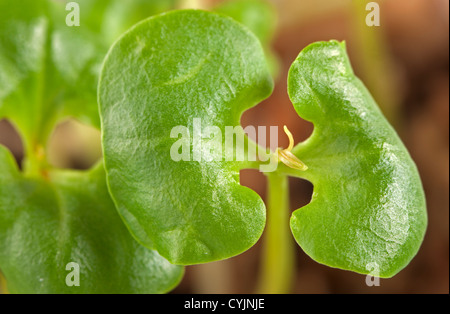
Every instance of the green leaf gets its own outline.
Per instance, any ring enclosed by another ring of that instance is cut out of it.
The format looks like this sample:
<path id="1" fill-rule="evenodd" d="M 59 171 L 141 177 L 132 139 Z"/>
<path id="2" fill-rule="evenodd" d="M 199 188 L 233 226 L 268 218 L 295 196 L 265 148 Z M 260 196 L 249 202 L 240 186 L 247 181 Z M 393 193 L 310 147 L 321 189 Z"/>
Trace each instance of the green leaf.
<path id="1" fill-rule="evenodd" d="M 131 236 L 121 220 L 108 193 L 103 167 L 100 165 L 88 172 L 57 170 L 49 172 L 46 178 L 27 179 L 19 172 L 12 156 L 4 147 L 0 147 L 0 267 L 7 282 L 10 293 L 159 293 L 166 292 L 176 286 L 181 279 L 183 272 L 183 268 L 170 264 L 157 253 L 138 244 Z M 66 276 L 71 280 L 71 268 L 65 269 L 69 263 L 77 263 L 79 267 L 79 286 L 66 286 Z"/>
<path id="2" fill-rule="evenodd" d="M 417 252 L 423 239 L 427 223 L 425 198 L 418 172 L 414 163 L 395 131 L 384 118 L 370 94 L 353 72 L 343 44 L 333 41 L 312 44 L 302 51 L 290 69 L 288 87 L 290 97 L 298 114 L 314 124 L 314 132 L 307 141 L 298 145 L 293 151 L 310 169 L 305 172 L 296 174 L 313 182 L 314 192 L 310 204 L 294 212 L 291 219 L 291 228 L 296 240 L 306 253 L 319 262 L 330 266 L 365 274 L 379 271 L 379 277 L 391 277 L 405 267 Z"/>
<path id="3" fill-rule="evenodd" d="M 199 11 L 188 10 L 173 12 L 151 18 L 133 27 L 111 49 L 104 63 L 99 86 L 99 92 L 104 156 L 110 190 L 120 213 L 130 230 L 141 243 L 156 250 L 170 261 L 177 264 L 195 264 L 227 258 L 243 252 L 255 244 L 264 229 L 265 219 L 265 205 L 255 192 L 239 184 L 239 171 L 246 163 L 221 160 L 211 162 L 194 160 L 196 155 L 211 153 L 205 144 L 224 145 L 222 137 L 215 136 L 201 141 L 201 150 L 193 142 L 193 137 L 209 136 L 194 129 L 195 118 L 204 126 L 217 126 L 223 135 L 225 126 L 238 126 L 242 112 L 258 103 L 271 93 L 273 84 L 264 56 L 263 50 L 257 38 L 234 20 L 221 15 Z M 190 161 L 174 161 L 170 154 L 171 146 L 181 139 L 171 137 L 171 129 L 177 126 L 186 126 L 191 138 L 186 140 Z"/>

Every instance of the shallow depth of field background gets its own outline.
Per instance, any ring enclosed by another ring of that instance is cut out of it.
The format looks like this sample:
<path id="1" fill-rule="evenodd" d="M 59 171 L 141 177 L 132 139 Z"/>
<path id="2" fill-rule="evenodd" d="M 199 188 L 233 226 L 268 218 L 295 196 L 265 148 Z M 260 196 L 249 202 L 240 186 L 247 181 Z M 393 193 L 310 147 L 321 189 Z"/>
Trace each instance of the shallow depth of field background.
<path id="1" fill-rule="evenodd" d="M 286 90 L 286 78 L 290 65 L 303 48 L 314 41 L 335 39 L 345 40 L 355 72 L 364 81 L 408 148 L 419 169 L 427 198 L 429 222 L 427 233 L 420 251 L 407 268 L 391 279 L 381 279 L 379 287 L 367 287 L 365 276 L 320 265 L 311 259 L 296 245 L 297 272 L 292 293 L 449 293 L 449 0 L 379 0 L 382 26 L 369 28 L 365 23 L 365 0 L 272 0 L 279 16 L 272 46 L 280 61 L 280 69 L 273 95 L 258 106 L 246 112 L 242 119 L 242 125 L 277 125 L 281 128 L 285 123 L 294 135 L 296 142 L 305 140 L 312 133 L 312 125 L 298 117 L 289 100 Z M 187 267 L 184 280 L 172 293 L 252 293 L 257 281 L 260 254 L 264 240 L 264 235 L 256 246 L 239 256 L 220 262 Z M 86 169 L 99 158 L 101 153 L 99 132 L 83 126 L 73 121 L 66 121 L 60 125 L 53 135 L 49 155 L 51 163 L 59 167 Z M 292 211 L 307 204 L 311 196 L 313 185 L 299 179 L 291 179 L 290 186 Z M 10 148 L 19 162 L 23 156 L 21 141 L 10 124 L 4 120 L 0 122 L 0 143 Z M 252 188 L 265 199 L 266 179 L 256 171 L 241 171 L 241 183 Z M 287 138 L 280 131 L 279 146 L 287 147 Z M 203 0 L 206 6 L 220 1 Z"/>

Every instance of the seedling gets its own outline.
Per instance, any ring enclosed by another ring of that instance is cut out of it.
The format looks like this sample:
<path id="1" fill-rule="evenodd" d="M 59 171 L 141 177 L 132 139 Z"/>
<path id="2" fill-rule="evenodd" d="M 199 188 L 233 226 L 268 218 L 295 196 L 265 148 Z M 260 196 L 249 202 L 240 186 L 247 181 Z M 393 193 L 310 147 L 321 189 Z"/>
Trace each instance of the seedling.
<path id="1" fill-rule="evenodd" d="M 263 49 L 254 35 L 232 20 L 219 15 L 198 11 L 177 11 L 149 19 L 133 27 L 113 46 L 104 62 L 99 87 L 99 96 L 105 165 L 111 194 L 118 210 L 129 229 L 140 243 L 157 251 L 174 264 L 189 265 L 225 259 L 246 251 L 261 237 L 266 221 L 266 208 L 260 197 L 253 191 L 239 184 L 239 171 L 248 168 L 259 169 L 262 162 L 247 159 L 243 161 L 228 161 L 219 156 L 211 162 L 201 160 L 185 162 L 170 159 L 170 148 L 176 140 L 170 137 L 170 130 L 178 125 L 192 126 L 193 118 L 201 119 L 203 124 L 217 126 L 223 131 L 225 127 L 239 125 L 242 113 L 270 95 L 273 85 Z M 291 139 L 288 149 L 275 151 L 280 162 L 275 172 L 269 174 L 269 219 L 287 211 L 287 176 L 305 179 L 313 183 L 314 191 L 311 202 L 293 213 L 290 222 L 292 234 L 305 252 L 318 262 L 329 266 L 365 274 L 369 273 L 368 265 L 379 265 L 379 277 L 391 277 L 405 267 L 417 252 L 424 236 L 427 221 L 424 194 L 416 166 L 396 133 L 383 116 L 368 91 L 352 71 L 344 43 L 333 41 L 314 43 L 303 50 L 290 68 L 288 82 L 288 92 L 297 114 L 315 125 L 310 138 L 294 147 Z M 286 221 L 280 221 L 275 225 L 269 222 L 268 237 L 285 233 L 279 228 L 288 228 Z M 273 265 L 283 265 L 284 253 L 272 252 Z M 284 245 L 269 239 L 273 247 L 281 252 Z M 210 141 L 222 141 L 222 137 L 202 138 L 211 147 Z M 195 151 L 197 146 L 191 145 L 192 154 L 210 154 Z M 272 272 L 285 271 L 272 266 Z M 276 281 L 292 275 L 280 275 Z M 215 143 L 223 147 L 225 142 Z"/>
<path id="2" fill-rule="evenodd" d="M 26 0 L 18 7 L 0 0 L 0 116 L 12 120 L 23 138 L 26 155 L 21 173 L 9 152 L 0 146 L 0 268 L 12 293 L 166 293 L 180 282 L 185 265 L 211 262 L 235 256 L 249 249 L 258 241 L 266 224 L 266 207 L 260 196 L 250 189 L 239 184 L 239 170 L 258 169 L 266 162 L 253 158 L 237 161 L 214 158 L 210 161 L 173 161 L 169 152 L 176 139 L 170 136 L 172 128 L 181 125 L 190 126 L 197 117 L 206 125 L 217 126 L 223 131 L 226 126 L 238 126 L 242 113 L 269 96 L 273 88 L 272 72 L 267 64 L 267 53 L 256 36 L 241 24 L 223 15 L 199 11 L 175 11 L 144 20 L 127 31 L 111 48 L 103 64 L 98 92 L 105 162 L 86 172 L 55 169 L 45 161 L 45 147 L 49 134 L 60 120 L 70 115 L 98 127 L 98 115 L 95 98 L 98 68 L 110 43 L 95 19 L 87 21 L 88 28 L 67 28 L 64 7 L 54 1 Z M 303 178 L 313 183 L 314 193 L 310 204 L 294 212 L 290 220 L 291 233 L 304 251 L 321 264 L 366 274 L 368 263 L 379 265 L 380 277 L 391 277 L 407 265 L 419 249 L 426 227 L 425 199 L 416 167 L 398 136 L 382 115 L 369 93 L 353 73 L 343 43 L 332 41 L 313 44 L 302 51 L 290 70 L 288 81 L 290 97 L 297 113 L 314 124 L 314 132 L 307 141 L 294 146 L 289 130 L 289 147 L 271 152 L 247 138 L 239 149 L 246 151 L 252 146 L 275 156 L 276 170 L 267 174 L 269 186 L 267 233 L 267 258 L 264 263 L 265 291 L 287 292 L 292 269 L 288 246 L 288 176 Z M 101 12 L 104 20 L 114 12 L 103 2 L 91 1 L 91 12 Z M 79 265 L 79 282 L 69 285 L 67 265 Z M 195 150 L 192 144 L 192 154 L 205 154 Z"/>

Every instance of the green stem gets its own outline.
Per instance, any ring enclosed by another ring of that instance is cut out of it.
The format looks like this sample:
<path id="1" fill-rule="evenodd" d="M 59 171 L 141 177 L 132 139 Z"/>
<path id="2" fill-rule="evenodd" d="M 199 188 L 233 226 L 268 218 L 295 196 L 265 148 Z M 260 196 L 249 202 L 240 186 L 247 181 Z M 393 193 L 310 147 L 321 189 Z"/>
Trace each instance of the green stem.
<path id="1" fill-rule="evenodd" d="M 23 162 L 23 171 L 26 176 L 31 177 L 35 177 L 43 175 L 46 167 L 45 154 L 44 150 L 42 145 L 35 143 L 37 142 L 33 142 L 29 145 L 25 145 L 25 156 Z"/>
<path id="2" fill-rule="evenodd" d="M 267 223 L 265 233 L 264 243 L 263 260 L 259 284 L 257 288 L 258 293 L 284 294 L 291 292 L 295 269 L 292 236 L 288 227 L 290 214 L 289 205 L 289 189 L 287 176 L 276 172 L 267 173 L 268 183 L 268 204 Z"/>
<path id="3" fill-rule="evenodd" d="M 48 166 L 45 155 L 45 149 L 51 132 L 54 128 L 56 124 L 56 119 L 49 119 L 50 122 L 36 131 L 33 131 L 28 129 L 24 129 L 15 124 L 15 126 L 21 137 L 24 150 L 24 156 L 22 168 L 25 175 L 29 177 L 43 176 L 45 177 Z"/>

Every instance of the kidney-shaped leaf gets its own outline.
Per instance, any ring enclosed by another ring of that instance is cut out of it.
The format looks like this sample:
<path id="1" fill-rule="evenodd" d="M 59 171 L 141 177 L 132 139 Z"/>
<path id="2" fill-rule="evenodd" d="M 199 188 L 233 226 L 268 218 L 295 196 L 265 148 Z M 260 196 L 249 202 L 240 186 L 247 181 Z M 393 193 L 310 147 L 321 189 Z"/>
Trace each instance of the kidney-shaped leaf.
<path id="1" fill-rule="evenodd" d="M 108 193 L 104 171 L 101 165 L 88 172 L 57 170 L 48 173 L 48 178 L 27 179 L 19 172 L 12 156 L 4 147 L 0 147 L 0 267 L 7 282 L 8 290 L 13 293 L 164 293 L 175 287 L 181 279 L 183 272 L 182 267 L 170 264 L 155 251 L 147 249 L 136 242 L 123 224 Z"/>
<path id="2" fill-rule="evenodd" d="M 151 18 L 133 27 L 111 49 L 104 63 L 99 86 L 99 96 L 105 164 L 110 189 L 119 211 L 134 236 L 143 244 L 156 250 L 174 264 L 192 264 L 213 261 L 236 255 L 251 247 L 261 235 L 265 222 L 265 207 L 259 196 L 253 191 L 239 184 L 239 170 L 244 166 L 240 163 L 223 160 L 223 150 L 211 150 L 211 145 L 223 147 L 224 126 L 238 126 L 242 112 L 256 104 L 270 94 L 273 83 L 264 56 L 263 49 L 255 36 L 230 18 L 201 11 L 187 10 L 173 12 Z M 171 158 L 171 147 L 178 141 L 183 141 L 185 161 Z M 216 126 L 222 135 L 211 136 L 205 129 Z M 171 137 L 172 132 L 177 125 L 188 130 Z M 199 146 L 193 143 L 202 136 Z"/>
<path id="3" fill-rule="evenodd" d="M 307 141 L 298 145 L 293 152 L 308 165 L 309 170 L 298 174 L 314 184 L 314 193 L 310 204 L 294 212 L 291 219 L 291 228 L 298 243 L 314 260 L 327 265 L 366 274 L 372 273 L 381 277 L 391 277 L 407 265 L 417 252 L 424 236 L 427 222 L 425 198 L 417 169 L 406 149 L 396 133 L 383 116 L 369 93 L 352 71 L 345 49 L 344 44 L 333 41 L 313 44 L 302 51 L 290 69 L 289 78 L 289 94 L 298 115 L 314 123 L 314 132 Z"/>

